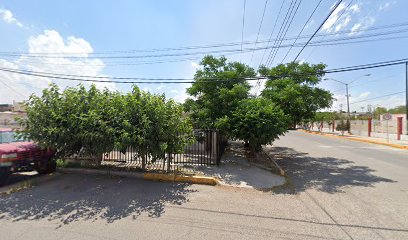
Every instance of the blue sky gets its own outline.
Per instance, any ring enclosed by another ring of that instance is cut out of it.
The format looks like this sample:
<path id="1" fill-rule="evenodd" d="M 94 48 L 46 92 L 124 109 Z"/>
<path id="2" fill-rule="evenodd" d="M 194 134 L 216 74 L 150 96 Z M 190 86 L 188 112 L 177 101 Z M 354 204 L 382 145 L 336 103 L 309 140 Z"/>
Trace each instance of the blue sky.
<path id="1" fill-rule="evenodd" d="M 236 0 L 122 1 L 68 1 L 0 1 L 0 52 L 16 52 L 27 53 L 14 57 L 0 56 L 0 67 L 70 74 L 126 77 L 131 76 L 161 78 L 193 78 L 200 57 L 183 61 L 140 65 L 140 61 L 152 61 L 152 59 L 99 59 L 92 54 L 101 52 L 155 49 L 237 42 L 241 41 L 243 6 L 244 1 Z M 333 38 L 366 34 L 364 29 L 392 24 L 407 22 L 406 12 L 408 1 L 383 0 L 369 1 L 346 0 L 341 4 L 338 10 L 319 33 L 326 34 L 331 32 Z M 404 58 L 408 57 L 407 38 L 342 45 L 307 47 L 298 60 L 314 63 L 326 63 L 329 69 L 346 66 Z M 347 82 L 355 81 L 350 86 L 351 102 L 356 102 L 375 97 L 405 90 L 405 72 L 403 66 L 391 67 L 337 74 L 330 74 L 325 77 Z M 0 102 L 10 102 L 24 99 L 32 93 L 37 93 L 48 84 L 49 80 L 37 77 L 20 76 L 15 74 L 0 72 Z M 266 0 L 248 0 L 246 4 L 244 34 L 244 41 L 255 41 L 258 31 L 264 6 Z M 185 89 L 189 84 L 169 84 L 163 85 L 141 84 L 140 88 L 157 93 L 164 93 L 180 102 L 186 98 Z M 299 32 L 318 2 L 303 0 L 286 36 L 291 37 L 296 36 Z M 259 37 L 260 40 L 268 39 L 275 23 L 282 0 L 269 0 Z M 384 98 L 352 104 L 350 109 L 359 111 L 368 104 L 389 107 L 404 104 L 404 93 Z M 310 34 L 315 31 L 336 1 L 323 0 L 303 33 Z M 62 57 L 58 59 L 30 59 L 24 55 L 45 52 L 83 53 L 81 60 L 74 60 Z M 333 81 L 324 81 L 320 86 L 333 91 L 337 100 L 332 108 L 345 108 L 344 86 Z M 251 52 L 226 56 L 231 60 L 244 62 L 256 68 L 261 60 L 263 51 L 256 51 L 251 62 Z M 108 83 L 98 85 L 125 92 L 130 90 L 130 85 Z M 283 16 L 290 4 L 291 0 L 286 0 L 273 37 L 275 37 L 283 20 Z M 288 49 L 283 47 L 278 52 L 274 65 L 280 62 Z M 63 87 L 75 85 L 77 83 L 61 80 L 54 81 Z M 292 60 L 300 48 L 293 48 L 285 61 Z M 340 35 L 335 33 L 360 28 L 359 32 Z M 408 36 L 402 32 L 398 37 Z M 361 77 L 369 73 L 370 77 Z"/>

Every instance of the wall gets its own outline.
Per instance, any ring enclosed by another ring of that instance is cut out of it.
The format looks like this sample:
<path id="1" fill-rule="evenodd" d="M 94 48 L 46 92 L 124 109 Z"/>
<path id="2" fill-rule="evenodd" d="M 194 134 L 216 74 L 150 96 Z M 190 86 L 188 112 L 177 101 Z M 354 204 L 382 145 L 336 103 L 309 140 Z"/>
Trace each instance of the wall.
<path id="1" fill-rule="evenodd" d="M 407 125 L 407 121 L 405 121 L 405 115 L 401 114 L 393 114 L 392 119 L 388 121 L 382 120 L 372 120 L 372 129 L 371 136 L 374 137 L 385 138 L 389 137 L 391 139 L 397 139 L 397 117 L 403 117 L 402 126 L 402 131 L 401 140 L 408 141 Z M 368 136 L 368 120 L 350 120 L 350 127 L 352 134 L 360 136 Z M 328 122 L 323 122 L 323 127 L 322 132 L 332 132 L 332 126 L 327 123 Z M 321 123 L 315 122 L 313 126 L 312 130 L 318 131 Z M 341 120 L 336 120 L 336 126 Z"/>
<path id="2" fill-rule="evenodd" d="M 19 125 L 16 120 L 15 118 L 17 117 L 21 117 L 24 118 L 27 116 L 26 113 L 20 112 L 0 112 L 0 128 L 15 128 L 19 127 Z"/>

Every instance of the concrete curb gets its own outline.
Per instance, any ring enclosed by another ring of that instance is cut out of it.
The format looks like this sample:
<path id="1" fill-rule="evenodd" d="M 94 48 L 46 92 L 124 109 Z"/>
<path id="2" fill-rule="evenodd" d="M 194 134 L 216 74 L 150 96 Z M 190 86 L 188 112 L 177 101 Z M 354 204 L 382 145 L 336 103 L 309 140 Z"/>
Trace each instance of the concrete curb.
<path id="1" fill-rule="evenodd" d="M 141 179 L 154 181 L 173 182 L 191 183 L 196 184 L 209 185 L 213 186 L 218 185 L 218 181 L 216 178 L 203 176 L 189 176 L 169 174 L 153 173 L 131 172 L 120 171 L 100 169 L 95 169 L 73 168 L 62 168 L 57 170 L 58 172 L 65 173 L 77 173 L 93 175 L 107 175 Z"/>
<path id="2" fill-rule="evenodd" d="M 270 155 L 268 154 L 262 149 L 263 154 L 271 161 L 272 161 L 274 165 L 277 170 L 279 175 L 284 176 L 285 176 L 285 172 L 281 166 L 273 159 L 272 159 Z M 272 169 L 271 169 L 272 171 L 274 170 Z"/>
<path id="3" fill-rule="evenodd" d="M 50 173 L 52 174 L 47 174 L 43 175 L 35 176 L 30 179 L 21 181 L 13 184 L 1 187 L 0 188 L 0 195 L 5 194 L 9 194 L 23 190 L 31 187 L 31 186 L 40 184 L 51 180 L 56 177 L 60 175 L 59 173 Z"/>
<path id="4" fill-rule="evenodd" d="M 298 131 L 307 133 L 311 134 L 320 135 L 338 138 L 361 142 L 369 143 L 373 144 L 382 145 L 395 148 L 406 150 L 408 150 L 408 146 L 404 146 L 396 144 L 387 143 L 370 140 L 364 139 L 360 139 L 355 137 L 345 136 L 341 136 L 333 134 L 328 133 L 324 133 L 300 129 L 296 131 Z"/>

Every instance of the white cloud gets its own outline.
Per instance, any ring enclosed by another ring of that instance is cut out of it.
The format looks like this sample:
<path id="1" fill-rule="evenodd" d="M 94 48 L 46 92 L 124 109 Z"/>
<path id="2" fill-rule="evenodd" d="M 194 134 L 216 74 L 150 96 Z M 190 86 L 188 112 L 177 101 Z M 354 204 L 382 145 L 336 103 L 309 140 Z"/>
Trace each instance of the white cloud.
<path id="1" fill-rule="evenodd" d="M 380 11 L 385 11 L 389 9 L 390 7 L 396 3 L 396 1 L 391 1 L 381 4 L 380 5 L 378 9 Z"/>
<path id="2" fill-rule="evenodd" d="M 199 64 L 195 62 L 191 62 L 191 66 L 196 69 L 197 68 L 199 67 Z"/>
<path id="3" fill-rule="evenodd" d="M 360 3 L 356 3 L 352 5 L 349 7 L 346 6 L 346 3 L 342 2 L 336 9 L 322 27 L 322 31 L 323 30 L 329 33 L 333 32 L 336 33 L 344 29 L 350 24 L 352 23 L 355 16 L 359 14 L 361 11 L 361 5 Z"/>
<path id="4" fill-rule="evenodd" d="M 166 86 L 164 84 L 160 84 L 157 88 L 156 86 L 156 90 L 160 90 L 165 88 Z"/>
<path id="5" fill-rule="evenodd" d="M 346 16 L 345 18 L 340 21 L 340 23 L 338 23 L 335 27 L 335 32 L 339 32 L 340 30 L 344 28 L 350 23 L 351 19 L 351 17 L 350 16 Z"/>
<path id="6" fill-rule="evenodd" d="M 177 102 L 182 103 L 189 97 L 190 97 L 186 92 L 187 88 L 191 87 L 192 84 L 190 83 L 184 83 L 182 84 L 177 84 L 175 88 L 170 87 L 169 89 L 172 89 L 168 92 L 170 92 L 169 96 L 175 100 Z"/>
<path id="7" fill-rule="evenodd" d="M 19 27 L 23 27 L 23 24 L 14 17 L 12 12 L 10 10 L 4 9 L 0 9 L 0 18 L 5 22 L 9 24 L 14 24 L 18 26 Z"/>
<path id="8" fill-rule="evenodd" d="M 358 22 L 353 25 L 351 29 L 351 33 L 348 34 L 351 35 L 356 34 L 356 32 L 360 32 L 361 34 L 361 30 L 363 30 L 371 26 L 375 23 L 375 18 L 371 16 L 370 16 L 362 18 L 359 22 Z"/>
<path id="9" fill-rule="evenodd" d="M 368 97 L 371 93 L 367 91 L 368 92 L 364 92 L 360 94 L 357 98 L 359 99 L 360 98 L 364 98 Z M 355 100 L 357 99 L 352 99 Z"/>
<path id="10" fill-rule="evenodd" d="M 67 54 L 71 53 L 76 55 L 75 56 L 87 56 L 94 51 L 91 46 L 88 42 L 81 38 L 77 38 L 73 36 L 68 37 L 66 42 L 62 37 L 57 31 L 53 30 L 45 30 L 44 34 L 29 38 L 28 42 L 29 48 L 29 53 L 59 53 Z"/>
<path id="11" fill-rule="evenodd" d="M 322 27 L 322 30 L 324 30 L 328 32 L 331 32 L 332 30 L 333 25 L 334 25 L 340 16 L 342 11 L 346 8 L 346 4 L 343 2 L 339 4 L 339 6 L 335 9 L 331 15 L 327 20 Z M 332 9 L 334 6 L 334 5 L 330 8 Z"/>
<path id="12" fill-rule="evenodd" d="M 190 96 L 185 92 L 183 92 L 179 94 L 173 97 L 173 98 L 176 102 L 183 103 L 184 103 L 184 101 Z"/>
<path id="13" fill-rule="evenodd" d="M 360 12 L 360 10 L 361 10 L 359 5 L 357 4 L 353 4 L 349 9 L 356 13 Z"/>
<path id="14" fill-rule="evenodd" d="M 356 23 L 356 25 L 355 23 L 351 29 L 352 32 L 358 31 L 361 27 L 362 25 L 362 23 Z"/>
<path id="15" fill-rule="evenodd" d="M 88 55 L 94 51 L 91 46 L 86 40 L 72 36 L 64 40 L 58 32 L 53 30 L 47 30 L 42 34 L 28 38 L 28 54 L 21 55 L 17 60 L 11 61 L 0 59 L 0 66 L 6 68 L 20 69 L 42 72 L 46 72 L 62 74 L 95 76 L 105 76 L 101 74 L 105 65 L 102 60 L 95 58 L 89 58 Z M 31 93 L 39 94 L 43 88 L 47 87 L 52 79 L 33 76 L 22 75 L 6 72 L 0 72 L 0 79 L 15 90 L 11 92 L 10 88 L 0 88 L 0 102 L 11 102 L 14 100 L 20 101 L 28 98 Z M 52 80 L 63 88 L 77 85 L 79 81 L 74 81 L 59 79 Z M 51 53 L 64 53 L 60 55 L 52 55 L 56 58 L 32 58 L 28 55 L 35 53 Z M 113 83 L 107 82 L 105 83 L 94 83 L 98 88 L 102 88 L 106 87 L 115 91 L 117 86 Z M 66 58 L 66 53 L 81 53 L 82 58 Z M 83 83 L 86 85 L 90 85 L 90 83 Z"/>
<path id="16" fill-rule="evenodd" d="M 307 29 L 311 27 L 315 24 L 315 21 L 312 19 L 305 27 L 305 29 Z"/>

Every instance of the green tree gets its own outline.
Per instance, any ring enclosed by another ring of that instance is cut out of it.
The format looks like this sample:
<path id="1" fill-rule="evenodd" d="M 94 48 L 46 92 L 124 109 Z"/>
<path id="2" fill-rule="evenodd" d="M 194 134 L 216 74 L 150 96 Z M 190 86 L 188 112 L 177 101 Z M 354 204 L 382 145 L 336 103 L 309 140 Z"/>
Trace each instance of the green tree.
<path id="1" fill-rule="evenodd" d="M 94 159 L 96 163 L 100 164 L 102 154 L 118 148 L 123 152 L 132 147 L 143 159 L 144 168 L 148 159 L 153 162 L 159 158 L 171 160 L 172 153 L 180 153 L 186 145 L 190 143 L 192 132 L 192 127 L 188 118 L 182 117 L 182 106 L 173 100 L 168 100 L 162 95 L 155 95 L 141 91 L 135 86 L 132 92 L 125 95 L 107 90 L 100 91 L 93 85 L 87 89 L 83 86 L 68 88 L 62 91 L 53 83 L 49 89 L 45 89 L 41 97 L 32 95 L 26 104 L 27 118 L 19 120 L 24 129 L 20 134 L 25 137 L 35 141 L 44 147 L 55 149 L 59 157 L 71 157 L 78 154 Z"/>
<path id="2" fill-rule="evenodd" d="M 406 107 L 405 105 L 402 105 L 389 109 L 389 113 L 394 114 L 405 114 L 406 112 Z"/>
<path id="3" fill-rule="evenodd" d="M 271 100 L 280 107 L 289 116 L 294 127 L 303 120 L 312 119 L 317 111 L 331 106 L 333 99 L 332 95 L 330 92 L 316 86 L 321 80 L 321 79 L 324 74 L 323 70 L 327 66 L 323 64 L 314 64 L 291 62 L 292 63 L 282 64 L 271 68 L 261 67 L 259 71 L 261 75 L 268 77 L 265 88 L 262 92 L 262 96 Z"/>
<path id="4" fill-rule="evenodd" d="M 341 119 L 341 121 L 337 124 L 336 129 L 336 130 L 341 132 L 342 135 L 344 135 L 344 132 L 349 130 L 350 129 L 350 125 L 349 125 L 350 123 L 346 121 L 343 120 L 345 119 Z"/>
<path id="5" fill-rule="evenodd" d="M 249 147 L 252 153 L 260 152 L 263 144 L 270 144 L 276 139 L 287 131 L 287 127 L 289 122 L 289 119 L 280 108 L 275 105 L 269 100 L 261 98 L 252 98 L 241 101 L 239 107 L 235 109 L 230 117 L 224 117 L 223 122 L 231 131 L 233 138 L 243 140 L 249 144 Z"/>
<path id="6" fill-rule="evenodd" d="M 100 91 L 93 85 L 87 90 L 82 84 L 77 88 L 68 88 L 61 92 L 57 85 L 51 84 L 49 88 L 44 90 L 41 97 L 32 95 L 26 104 L 27 118 L 20 121 L 24 129 L 21 134 L 25 137 L 35 141 L 44 147 L 55 149 L 58 156 L 64 157 L 79 154 L 88 156 L 96 161 L 96 163 L 100 163 L 102 153 L 111 151 L 114 147 L 114 141 L 115 131 L 110 123 L 113 113 L 109 103 L 112 95 L 108 90 Z"/>
<path id="7" fill-rule="evenodd" d="M 249 94 L 250 86 L 245 78 L 257 76 L 255 71 L 247 65 L 237 62 L 227 62 L 227 58 L 223 57 L 218 58 L 211 56 L 205 56 L 200 63 L 201 68 L 196 71 L 194 78 L 195 80 L 191 87 L 187 89 L 187 92 L 192 98 L 187 99 L 184 105 L 186 110 L 192 117 L 195 128 L 212 128 L 223 125 L 216 122 L 221 121 L 223 117 L 228 116 L 237 108 L 241 100 L 248 98 Z"/>
<path id="8" fill-rule="evenodd" d="M 376 108 L 375 109 L 373 113 L 373 117 L 377 119 L 378 119 L 381 117 L 379 116 L 388 112 L 387 108 L 383 107 L 378 107 Z"/>

